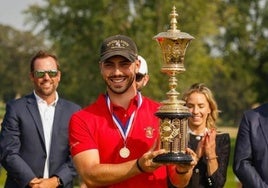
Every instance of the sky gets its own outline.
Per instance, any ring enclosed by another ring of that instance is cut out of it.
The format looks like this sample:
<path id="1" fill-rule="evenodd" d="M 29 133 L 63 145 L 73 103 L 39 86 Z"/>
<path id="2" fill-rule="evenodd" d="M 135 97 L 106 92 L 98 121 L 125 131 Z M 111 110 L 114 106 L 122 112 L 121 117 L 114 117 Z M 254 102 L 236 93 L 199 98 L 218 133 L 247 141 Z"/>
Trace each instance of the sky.
<path id="1" fill-rule="evenodd" d="M 22 11 L 26 9 L 31 4 L 42 4 L 43 0 L 1 0 L 0 11 L 0 24 L 7 25 L 8 25 L 16 29 L 24 31 L 28 29 L 29 29 L 30 26 L 25 25 L 24 20 L 25 22 L 25 15 L 22 14 Z"/>

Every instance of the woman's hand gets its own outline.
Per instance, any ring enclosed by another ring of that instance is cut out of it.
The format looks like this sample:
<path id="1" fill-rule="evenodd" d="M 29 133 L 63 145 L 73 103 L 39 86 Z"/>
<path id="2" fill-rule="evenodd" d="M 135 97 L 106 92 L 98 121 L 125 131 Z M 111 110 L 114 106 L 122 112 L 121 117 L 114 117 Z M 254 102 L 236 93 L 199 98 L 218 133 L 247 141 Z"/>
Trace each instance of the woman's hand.
<path id="1" fill-rule="evenodd" d="M 213 129 L 206 133 L 206 134 L 204 138 L 204 153 L 207 159 L 208 158 L 215 158 L 216 156 L 216 131 L 217 130 Z"/>
<path id="2" fill-rule="evenodd" d="M 200 158 L 203 156 L 205 156 L 207 158 L 212 158 L 216 157 L 216 130 L 214 129 L 212 129 L 207 132 L 206 132 L 204 136 L 198 144 L 196 151 L 197 157 Z"/>

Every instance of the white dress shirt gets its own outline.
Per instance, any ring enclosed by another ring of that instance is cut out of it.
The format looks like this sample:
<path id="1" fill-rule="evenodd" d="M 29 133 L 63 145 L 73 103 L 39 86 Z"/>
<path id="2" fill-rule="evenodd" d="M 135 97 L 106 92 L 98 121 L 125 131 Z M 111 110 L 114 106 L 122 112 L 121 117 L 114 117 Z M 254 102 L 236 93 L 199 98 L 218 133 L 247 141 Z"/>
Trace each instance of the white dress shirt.
<path id="1" fill-rule="evenodd" d="M 46 150 L 47 156 L 45 163 L 44 174 L 43 178 L 49 178 L 49 159 L 50 153 L 51 139 L 53 124 L 55 109 L 58 99 L 58 94 L 56 91 L 56 98 L 54 102 L 48 105 L 47 102 L 38 96 L 34 90 L 34 94 L 37 100 L 37 103 L 39 111 L 41 118 L 43 128 L 45 139 Z"/>

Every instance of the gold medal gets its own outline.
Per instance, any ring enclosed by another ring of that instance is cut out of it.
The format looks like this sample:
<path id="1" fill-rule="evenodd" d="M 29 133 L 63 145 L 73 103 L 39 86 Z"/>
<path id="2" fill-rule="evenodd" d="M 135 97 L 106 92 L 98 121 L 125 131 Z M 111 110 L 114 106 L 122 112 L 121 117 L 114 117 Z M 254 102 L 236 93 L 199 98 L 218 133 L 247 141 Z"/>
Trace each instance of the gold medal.
<path id="1" fill-rule="evenodd" d="M 119 153 L 122 158 L 126 158 L 129 157 L 130 153 L 130 150 L 126 147 L 124 147 L 120 149 Z"/>

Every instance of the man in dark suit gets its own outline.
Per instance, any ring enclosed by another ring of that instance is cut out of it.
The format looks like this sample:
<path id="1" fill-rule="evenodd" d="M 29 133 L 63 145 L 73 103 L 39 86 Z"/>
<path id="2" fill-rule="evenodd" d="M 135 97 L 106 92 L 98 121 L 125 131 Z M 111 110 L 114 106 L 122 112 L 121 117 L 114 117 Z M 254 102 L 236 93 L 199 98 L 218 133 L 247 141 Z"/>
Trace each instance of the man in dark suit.
<path id="1" fill-rule="evenodd" d="M 68 127 L 70 116 L 75 112 L 79 110 L 80 106 L 69 101 L 59 98 L 58 94 L 56 90 L 60 81 L 61 75 L 58 62 L 57 57 L 51 54 L 40 51 L 31 59 L 30 72 L 30 78 L 34 86 L 34 90 L 32 94 L 23 97 L 9 102 L 6 106 L 6 113 L 3 120 L 0 136 L 0 150 L 1 162 L 7 173 L 5 188 L 43 187 L 50 188 L 62 187 L 67 188 L 73 187 L 72 182 L 76 174 L 70 155 L 68 141 Z"/>
<path id="2" fill-rule="evenodd" d="M 268 103 L 254 109 L 246 111 L 243 115 L 238 132 L 237 137 L 235 149 L 234 158 L 233 168 L 234 172 L 241 182 L 244 188 L 268 188 Z"/>

